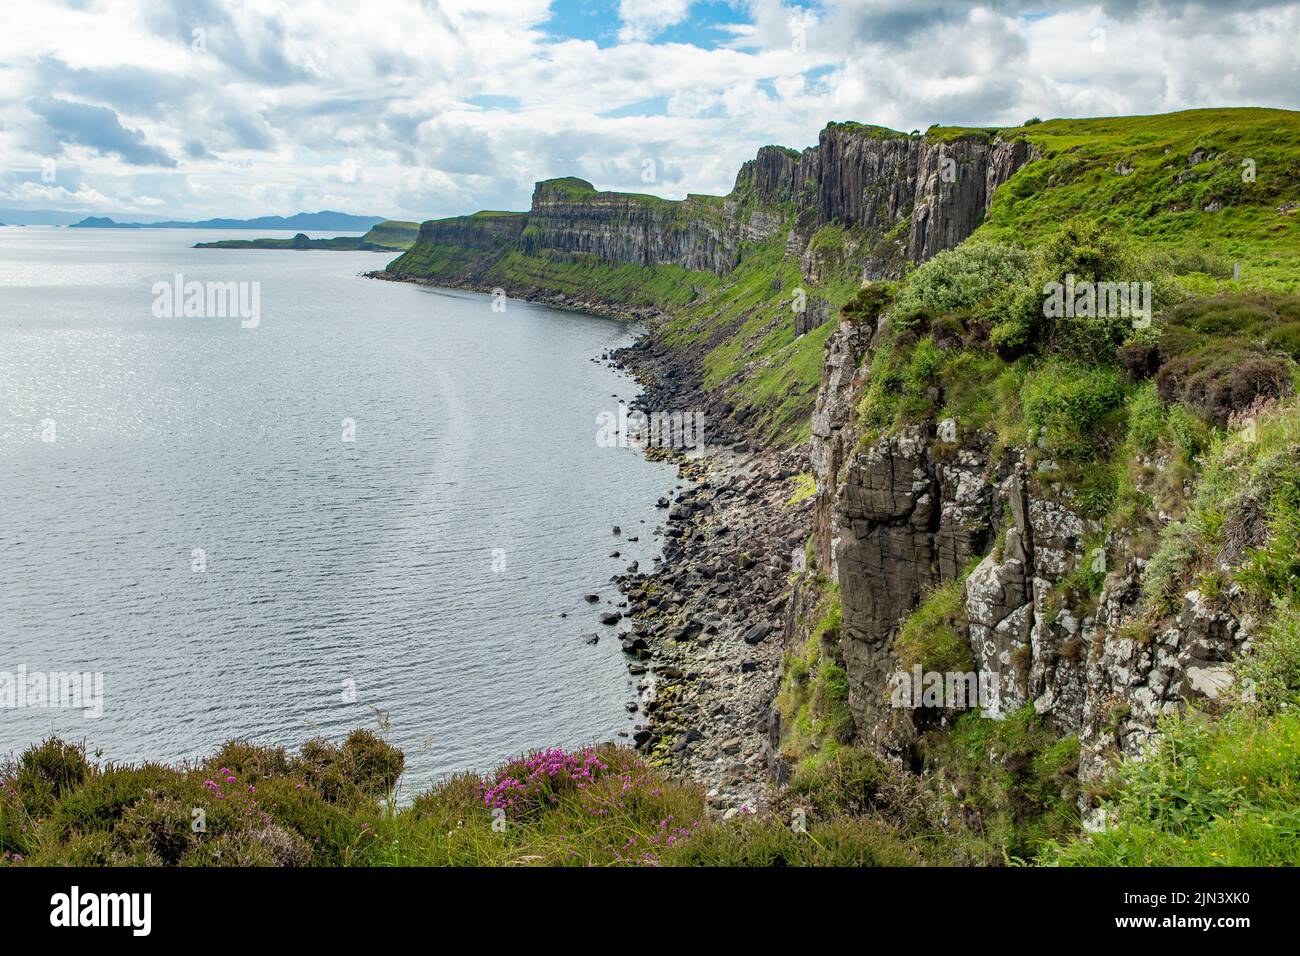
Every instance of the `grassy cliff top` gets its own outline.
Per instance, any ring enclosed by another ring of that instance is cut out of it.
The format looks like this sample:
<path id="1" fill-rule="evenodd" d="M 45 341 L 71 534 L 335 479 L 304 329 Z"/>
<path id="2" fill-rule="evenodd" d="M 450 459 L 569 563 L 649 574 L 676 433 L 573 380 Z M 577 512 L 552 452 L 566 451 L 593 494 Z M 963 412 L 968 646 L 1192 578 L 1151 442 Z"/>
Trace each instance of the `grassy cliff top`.
<path id="1" fill-rule="evenodd" d="M 994 197 L 988 220 L 976 234 L 984 238 L 1021 242 L 1038 240 L 1068 218 L 1085 218 L 1125 232 L 1146 246 L 1207 250 L 1240 265 L 1244 288 L 1279 288 L 1300 272 L 1300 113 L 1274 109 L 1236 108 L 1189 111 L 1151 116 L 1052 120 L 998 132 L 1004 138 L 1028 141 L 1039 157 L 1019 171 Z"/>
<path id="2" fill-rule="evenodd" d="M 542 193 L 559 198 L 564 198 L 576 200 L 586 198 L 596 192 L 594 185 L 588 181 L 575 177 L 563 177 L 540 181 L 536 185 L 536 191 Z"/>

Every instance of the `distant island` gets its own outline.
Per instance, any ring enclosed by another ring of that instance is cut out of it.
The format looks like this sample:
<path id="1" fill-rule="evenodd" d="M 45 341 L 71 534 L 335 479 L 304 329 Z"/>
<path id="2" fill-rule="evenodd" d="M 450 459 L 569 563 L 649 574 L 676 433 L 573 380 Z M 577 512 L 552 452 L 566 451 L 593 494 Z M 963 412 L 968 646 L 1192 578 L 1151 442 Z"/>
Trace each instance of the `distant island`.
<path id="1" fill-rule="evenodd" d="M 194 229 L 239 229 L 337 231 L 364 231 L 385 221 L 383 217 L 373 216 L 360 216 L 332 211 L 321 211 L 313 213 L 302 212 L 288 217 L 276 216 L 266 216 L 243 220 L 222 218 L 197 221 L 164 221 L 145 223 L 120 223 L 108 217 L 87 217 L 78 222 L 72 223 L 70 227 L 97 228 L 171 228 Z"/>
<path id="2" fill-rule="evenodd" d="M 406 251 L 415 243 L 419 232 L 419 224 L 414 222 L 386 220 L 372 226 L 363 236 L 313 239 L 300 232 L 290 239 L 262 238 L 243 240 L 225 240 L 196 243 L 194 248 L 224 249 L 267 249 L 310 250 L 317 249 L 351 251 Z"/>

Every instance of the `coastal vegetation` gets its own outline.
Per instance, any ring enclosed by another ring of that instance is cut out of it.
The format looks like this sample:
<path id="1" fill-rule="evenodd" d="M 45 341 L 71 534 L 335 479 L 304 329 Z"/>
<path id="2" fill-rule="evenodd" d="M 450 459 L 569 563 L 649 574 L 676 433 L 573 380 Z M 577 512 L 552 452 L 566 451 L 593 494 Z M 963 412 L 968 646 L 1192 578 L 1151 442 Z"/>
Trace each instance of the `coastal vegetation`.
<path id="1" fill-rule="evenodd" d="M 0 771 L 0 859 L 12 864 L 525 865 L 1296 865 L 1300 859 L 1300 357 L 1300 118 L 1286 111 L 1244 109 L 1091 120 L 1048 120 L 1000 130 L 937 127 L 914 136 L 857 124 L 831 124 L 830 132 L 876 145 L 899 140 L 949 146 L 1024 144 L 1032 155 L 994 194 L 986 219 L 963 243 L 865 281 L 863 262 L 890 263 L 907 233 L 820 220 L 796 199 L 763 200 L 752 169 L 729 196 L 672 200 L 601 192 L 573 177 L 538 184 L 547 215 L 565 204 L 618 204 L 626 215 L 675 237 L 694 228 L 717 270 L 542 247 L 556 227 L 525 214 L 486 212 L 422 225 L 418 242 L 388 267 L 393 276 L 657 311 L 660 341 L 692 360 L 703 392 L 723 398 L 757 444 L 784 449 L 808 441 L 828 343 L 842 321 L 866 342 L 854 379 L 850 456 L 920 429 L 934 457 L 958 452 L 961 436 L 978 436 L 992 485 L 1022 465 L 1027 497 L 1078 517 L 1077 550 L 1115 554 L 1114 567 L 1078 563 L 1043 581 L 1031 611 L 1046 624 L 1092 617 L 1109 583 L 1127 581 L 1131 612 L 1098 625 L 1090 646 L 1072 633 L 1052 649 L 1062 670 L 1099 659 L 1108 644 L 1145 648 L 1199 601 L 1250 630 L 1238 657 L 1208 661 L 1224 673 L 1222 691 L 1168 708 L 1148 742 L 1119 751 L 1099 775 L 1080 773 L 1087 742 L 1026 702 L 991 720 L 972 708 L 950 708 L 886 730 L 908 739 L 890 756 L 855 723 L 846 591 L 816 564 L 779 580 L 801 590 L 775 698 L 785 783 L 761 812 L 714 813 L 702 786 L 681 780 L 652 756 L 609 745 L 523 754 L 484 774 L 459 774 L 415 796 L 401 793 L 402 754 L 376 734 L 357 730 L 342 745 L 310 740 L 298 753 L 237 741 L 192 766 L 100 764 L 74 743 L 47 739 Z M 944 672 L 973 670 L 967 587 L 981 561 L 1007 557 L 1011 514 L 904 613 L 885 649 L 903 667 Z M 1043 306 L 1051 288 L 1141 289 L 1137 303 L 1064 315 Z M 783 478 L 783 508 L 821 495 L 820 478 L 795 468 Z M 768 227 L 725 249 L 727 217 L 758 213 Z M 1117 702 L 1100 734 L 1118 743 L 1126 704 Z"/>

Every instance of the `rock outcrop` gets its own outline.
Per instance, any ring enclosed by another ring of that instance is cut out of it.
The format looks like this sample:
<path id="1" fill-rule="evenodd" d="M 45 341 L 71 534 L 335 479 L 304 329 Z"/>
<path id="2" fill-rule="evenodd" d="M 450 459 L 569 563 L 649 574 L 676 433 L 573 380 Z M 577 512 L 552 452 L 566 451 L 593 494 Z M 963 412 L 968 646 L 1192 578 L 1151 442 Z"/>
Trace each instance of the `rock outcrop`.
<path id="1" fill-rule="evenodd" d="M 529 217 L 521 213 L 480 213 L 474 215 L 427 221 L 420 226 L 418 242 L 470 250 L 498 252 L 520 238 Z"/>
<path id="2" fill-rule="evenodd" d="M 483 274 L 510 248 L 532 256 L 595 257 L 613 263 L 676 267 L 723 276 L 737 267 L 747 245 L 767 241 L 788 228 L 789 253 L 802 254 L 819 227 L 835 224 L 853 233 L 852 248 L 866 278 L 896 273 L 905 258 L 917 263 L 964 240 L 983 221 L 994 191 L 1030 159 L 1028 146 L 975 132 L 950 140 L 914 136 L 853 123 L 832 123 L 821 132 L 817 146 L 801 151 L 768 145 L 740 169 L 733 190 L 726 197 L 691 195 L 679 202 L 647 195 L 597 190 L 583 179 L 567 178 L 537 182 L 528 213 L 483 213 L 423 223 L 417 245 L 389 268 L 396 275 L 454 279 Z M 477 257 L 452 256 L 456 269 L 445 276 L 438 267 L 449 258 L 428 255 L 430 248 L 482 253 Z M 897 233 L 899 249 L 876 250 L 876 243 Z"/>
<path id="3" fill-rule="evenodd" d="M 1025 449 L 1010 449 L 992 457 L 993 435 L 976 431 L 959 434 L 953 421 L 919 423 L 863 446 L 853 421 L 853 407 L 866 382 L 869 353 L 867 330 L 844 321 L 829 340 L 813 424 L 809 461 L 818 486 L 812 517 L 813 551 L 819 570 L 838 582 L 842 613 L 842 647 L 857 738 L 905 757 L 914 739 L 915 712 L 891 706 L 888 684 L 901 667 L 894 646 L 901 625 L 935 587 L 964 577 L 965 636 L 976 671 L 992 684 L 984 714 L 997 719 L 1028 705 L 1080 742 L 1080 782 L 1100 780 L 1117 754 L 1139 755 L 1156 732 L 1159 719 L 1192 698 L 1216 698 L 1232 680 L 1227 665 L 1249 640 L 1249 627 L 1224 603 L 1191 590 L 1177 613 L 1153 623 L 1139 584 L 1144 560 L 1135 554 L 1135 542 L 1114 534 L 1098 547 L 1102 526 L 1081 516 L 1059 484 L 1035 478 Z M 1085 570 L 1105 576 L 1099 595 L 1078 594 L 1071 584 Z"/>
<path id="4" fill-rule="evenodd" d="M 902 621 L 938 583 L 955 578 L 969 561 L 983 551 L 991 535 L 991 489 L 982 479 L 987 463 L 979 447 L 961 447 L 950 457 L 938 453 L 927 426 L 914 426 L 878 442 L 849 459 L 845 480 L 838 493 L 839 538 L 834 555 L 841 592 L 844 654 L 849 680 L 849 704 L 861 736 L 878 742 L 889 726 L 885 688 L 890 676 L 898 667 L 892 644 Z"/>
<path id="5" fill-rule="evenodd" d="M 818 145 L 799 153 L 778 147 L 764 147 L 739 173 L 733 196 L 751 192 L 761 204 L 793 203 L 802 230 L 810 234 L 822 225 L 837 223 L 863 232 L 869 240 L 877 239 L 906 224 L 906 259 L 919 263 L 961 242 L 983 222 L 995 191 L 1032 157 L 1026 143 L 972 134 L 949 140 L 907 135 L 854 123 L 831 123 L 820 133 Z M 890 271 L 870 253 L 862 265 L 866 278 L 878 278 Z"/>
<path id="6" fill-rule="evenodd" d="M 590 255 L 614 262 L 632 263 L 645 266 L 672 265 L 695 271 L 727 273 L 737 264 L 742 233 L 738 220 L 724 215 L 722 198 L 690 196 L 681 203 L 629 193 L 598 191 L 583 180 L 567 180 L 537 182 L 521 248 L 532 255 L 551 251 Z"/>

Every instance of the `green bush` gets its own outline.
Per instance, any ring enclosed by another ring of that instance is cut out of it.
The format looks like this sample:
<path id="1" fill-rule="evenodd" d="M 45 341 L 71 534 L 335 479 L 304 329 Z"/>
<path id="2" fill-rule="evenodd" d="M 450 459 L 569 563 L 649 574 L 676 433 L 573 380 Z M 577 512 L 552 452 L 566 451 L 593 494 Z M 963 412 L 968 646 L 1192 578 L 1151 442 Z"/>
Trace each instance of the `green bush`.
<path id="1" fill-rule="evenodd" d="M 1051 359 L 1026 375 L 1020 394 L 1025 423 L 1031 434 L 1041 433 L 1051 453 L 1077 461 L 1091 461 L 1103 456 L 1108 441 L 1112 440 L 1117 426 L 1121 423 L 1126 390 L 1119 371 L 1113 368 L 1091 368 L 1060 359 Z"/>
<path id="2" fill-rule="evenodd" d="M 1007 299 L 1009 293 L 1028 280 L 1033 259 L 1030 253 L 1017 247 L 985 242 L 966 242 L 950 250 L 942 251 L 916 269 L 899 292 L 890 314 L 901 317 L 922 313 L 937 316 L 949 313 L 968 313 L 978 317 L 991 317 Z"/>
<path id="3" fill-rule="evenodd" d="M 1033 272 L 1018 286 L 990 339 L 1003 353 L 1046 352 L 1058 354 L 1082 364 L 1108 364 L 1115 361 L 1119 347 L 1140 331 L 1132 314 L 1054 315 L 1049 307 L 1049 290 L 1091 283 L 1150 283 L 1152 313 L 1157 313 L 1177 300 L 1178 293 L 1155 264 L 1142 258 L 1122 235 L 1096 222 L 1075 220 L 1066 223 L 1038 249 Z M 1099 302 L 1093 311 L 1106 313 Z"/>
<path id="4" fill-rule="evenodd" d="M 1135 391 L 1129 405 L 1128 435 L 1135 448 L 1148 453 L 1154 452 L 1164 433 L 1167 422 L 1165 408 L 1159 397 L 1154 383 L 1146 383 Z"/>
<path id="5" fill-rule="evenodd" d="M 352 732 L 341 747 L 317 738 L 303 745 L 298 763 L 306 780 L 330 802 L 336 803 L 380 796 L 389 792 L 402 772 L 405 757 L 399 751 L 366 729 Z"/>
<path id="6" fill-rule="evenodd" d="M 888 281 L 876 281 L 864 286 L 842 307 L 842 318 L 856 324 L 873 325 L 879 317 L 892 304 L 897 287 L 896 283 Z"/>
<path id="7" fill-rule="evenodd" d="M 79 787 L 84 781 L 89 769 L 83 747 L 65 742 L 56 738 L 50 738 L 24 752 L 19 761 L 14 783 L 18 795 L 35 814 L 44 814 L 66 793 Z"/>

